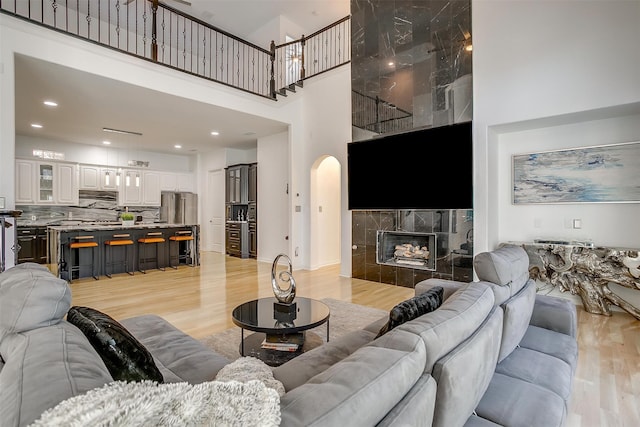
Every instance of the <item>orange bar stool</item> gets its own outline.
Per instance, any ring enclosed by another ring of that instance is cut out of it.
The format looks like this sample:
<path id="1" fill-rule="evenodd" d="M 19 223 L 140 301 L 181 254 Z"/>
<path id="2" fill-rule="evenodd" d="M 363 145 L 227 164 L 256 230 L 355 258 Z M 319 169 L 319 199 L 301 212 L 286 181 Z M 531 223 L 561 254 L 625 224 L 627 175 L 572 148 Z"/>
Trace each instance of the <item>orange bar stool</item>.
<path id="1" fill-rule="evenodd" d="M 161 262 L 160 257 L 161 253 L 160 250 L 161 246 L 164 250 L 164 244 L 166 240 L 164 238 L 162 232 L 148 232 L 146 236 L 138 239 L 139 249 L 138 268 L 141 272 L 146 274 L 145 264 L 152 262 L 155 262 L 156 268 L 162 271 L 166 271 Z M 148 256 L 146 253 L 149 246 L 154 246 L 155 251 L 153 256 Z"/>
<path id="2" fill-rule="evenodd" d="M 175 255 L 171 253 L 171 246 L 170 249 L 170 267 L 177 269 L 182 259 L 186 263 L 192 266 L 194 265 L 193 260 L 192 253 L 192 246 L 194 239 L 191 231 L 184 230 L 182 231 L 177 231 L 174 235 L 169 237 L 170 243 L 177 243 L 177 254 Z M 186 251 L 183 253 L 181 253 L 181 242 L 186 242 Z M 192 262 L 189 264 L 188 261 L 191 257 Z M 174 260 L 176 262 L 174 265 Z"/>
<path id="3" fill-rule="evenodd" d="M 92 261 L 90 265 L 91 266 L 92 276 L 95 280 L 99 279 L 96 269 L 97 264 L 97 255 L 98 243 L 94 240 L 94 236 L 76 236 L 69 244 L 70 251 L 69 268 L 69 282 L 72 281 L 74 272 L 78 272 L 78 278 L 82 277 L 80 273 L 82 267 L 88 266 L 87 264 L 83 265 L 80 264 L 81 256 L 81 251 L 90 248 L 92 252 L 91 259 Z M 74 258 L 77 259 L 77 263 L 74 263 Z"/>
<path id="4" fill-rule="evenodd" d="M 131 258 L 133 254 L 129 255 L 128 250 L 129 247 L 135 245 L 129 234 L 113 234 L 112 239 L 104 241 L 105 247 L 105 274 L 108 278 L 112 278 L 112 274 L 109 270 L 113 271 L 113 265 L 124 265 L 125 272 L 130 275 L 134 275 L 133 266 L 133 260 Z M 113 247 L 124 247 L 124 261 L 122 262 L 113 260 Z"/>

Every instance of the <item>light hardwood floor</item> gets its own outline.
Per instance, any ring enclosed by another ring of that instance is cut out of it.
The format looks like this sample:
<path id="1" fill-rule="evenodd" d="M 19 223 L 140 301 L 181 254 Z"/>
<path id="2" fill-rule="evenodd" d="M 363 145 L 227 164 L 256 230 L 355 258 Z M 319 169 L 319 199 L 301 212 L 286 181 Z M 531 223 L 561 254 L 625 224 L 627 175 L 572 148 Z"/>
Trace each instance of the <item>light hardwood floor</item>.
<path id="1" fill-rule="evenodd" d="M 125 274 L 117 275 L 110 279 L 102 277 L 98 281 L 88 278 L 72 283 L 73 305 L 90 306 L 106 313 L 118 320 L 146 313 L 158 314 L 185 332 L 198 339 L 232 327 L 231 312 L 234 307 L 248 300 L 272 295 L 270 276 L 271 264 L 248 259 L 240 259 L 205 251 L 201 256 L 201 267 L 181 266 L 178 270 L 168 269 L 164 271 L 152 270 L 144 274 L 136 272 L 133 277 Z M 579 341 L 579 359 L 566 426 L 614 426 L 635 427 L 640 425 L 640 322 L 626 313 L 616 312 L 610 317 L 588 314 L 578 306 Z M 297 295 L 319 299 L 328 297 L 388 310 L 401 301 L 413 296 L 413 290 L 405 288 L 339 276 L 339 266 L 332 266 L 313 271 L 297 270 L 293 272 L 297 283 Z"/>

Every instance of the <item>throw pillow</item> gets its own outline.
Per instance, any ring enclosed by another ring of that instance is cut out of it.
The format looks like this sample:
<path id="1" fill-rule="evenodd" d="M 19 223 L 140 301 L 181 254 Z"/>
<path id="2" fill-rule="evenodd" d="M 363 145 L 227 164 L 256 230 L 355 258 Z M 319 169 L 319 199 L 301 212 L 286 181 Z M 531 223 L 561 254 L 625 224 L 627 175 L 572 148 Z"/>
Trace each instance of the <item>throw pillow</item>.
<path id="1" fill-rule="evenodd" d="M 148 380 L 163 382 L 163 376 L 155 364 L 152 356 L 146 348 L 118 322 L 106 314 L 92 308 L 75 306 L 70 308 L 67 314 L 67 320 L 81 330 L 104 362 L 114 380 L 127 381 L 137 381 Z"/>
<path id="2" fill-rule="evenodd" d="M 376 338 L 378 338 L 398 326 L 408 321 L 412 320 L 437 309 L 442 303 L 444 290 L 442 286 L 437 286 L 430 289 L 426 292 L 398 304 L 390 311 L 388 322 L 381 328 Z"/>
<path id="3" fill-rule="evenodd" d="M 226 365 L 217 373 L 215 381 L 238 381 L 244 383 L 254 380 L 258 380 L 265 384 L 268 388 L 274 389 L 282 397 L 285 393 L 284 385 L 281 382 L 274 378 L 272 369 L 262 361 L 254 357 L 242 357 Z"/>

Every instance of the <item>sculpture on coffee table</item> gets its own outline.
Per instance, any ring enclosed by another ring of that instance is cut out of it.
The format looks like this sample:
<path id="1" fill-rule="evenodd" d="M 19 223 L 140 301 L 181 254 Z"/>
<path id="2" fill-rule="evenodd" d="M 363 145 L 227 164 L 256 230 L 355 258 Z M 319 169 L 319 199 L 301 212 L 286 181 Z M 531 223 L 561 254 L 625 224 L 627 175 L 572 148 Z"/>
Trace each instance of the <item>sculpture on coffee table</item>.
<path id="1" fill-rule="evenodd" d="M 284 254 L 279 254 L 274 260 L 272 265 L 271 276 L 272 288 L 275 296 L 278 301 L 274 303 L 274 313 L 276 320 L 282 323 L 292 323 L 296 316 L 296 305 L 293 301 L 296 294 L 296 283 L 292 273 L 292 264 L 290 258 Z M 277 269 L 280 258 L 285 258 L 288 264 L 288 269 L 278 272 Z M 279 282 L 287 283 L 289 285 L 285 288 L 281 288 Z"/>
<path id="2" fill-rule="evenodd" d="M 610 283 L 615 283 L 629 289 L 640 290 L 640 254 L 636 251 L 605 248 L 589 248 L 570 245 L 543 245 L 536 247 L 525 247 L 530 256 L 534 253 L 538 256 L 542 264 L 532 262 L 530 273 L 532 278 L 550 282 L 554 286 L 558 287 L 562 291 L 569 291 L 573 294 L 581 297 L 585 310 L 590 313 L 606 315 L 611 316 L 610 304 L 618 306 L 640 320 L 640 310 L 610 289 Z"/>

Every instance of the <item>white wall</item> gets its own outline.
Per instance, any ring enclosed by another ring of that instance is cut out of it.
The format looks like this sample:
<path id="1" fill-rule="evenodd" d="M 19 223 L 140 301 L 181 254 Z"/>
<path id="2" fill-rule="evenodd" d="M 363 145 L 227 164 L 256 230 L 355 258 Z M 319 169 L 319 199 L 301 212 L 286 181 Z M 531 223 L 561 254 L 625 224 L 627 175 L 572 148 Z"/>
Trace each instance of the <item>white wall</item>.
<path id="1" fill-rule="evenodd" d="M 294 268 L 308 268 L 309 214 L 308 196 L 309 190 L 309 172 L 314 160 L 323 154 L 333 155 L 343 164 L 343 200 L 346 200 L 346 145 L 350 138 L 350 68 L 344 66 L 307 81 L 303 90 L 276 102 L 157 65 L 36 26 L 4 15 L 0 15 L 0 151 L 0 196 L 5 197 L 8 209 L 15 206 L 14 162 L 15 130 L 14 54 L 21 54 L 113 79 L 178 96 L 259 116 L 289 124 L 290 190 L 299 195 L 288 207 L 291 213 L 290 236 L 290 256 L 297 247 L 299 256 L 293 259 Z M 343 248 L 350 246 L 350 214 L 343 208 L 342 234 L 343 274 L 350 275 L 350 251 Z M 206 196 L 206 186 L 202 186 L 202 170 L 198 170 L 200 189 Z M 301 205 L 301 212 L 293 214 L 295 205 Z"/>
<path id="2" fill-rule="evenodd" d="M 310 209 L 308 189 L 310 188 L 310 172 L 316 159 L 326 155 L 335 157 L 341 165 L 341 245 L 341 266 L 340 275 L 351 277 L 351 213 L 347 209 L 347 143 L 351 141 L 351 73 L 350 66 L 344 66 L 304 82 L 304 90 L 305 95 L 302 110 L 305 123 L 303 138 L 307 142 L 303 145 L 304 151 L 295 151 L 292 161 L 292 167 L 296 172 L 298 188 L 304 188 L 305 192 L 293 203 L 302 205 L 305 223 L 303 229 L 309 230 L 309 215 Z M 308 240 L 301 247 L 308 249 Z M 306 263 L 308 263 L 308 252 L 304 254 Z M 306 231 L 305 238 L 310 235 Z M 309 269 L 309 263 L 304 266 Z"/>
<path id="3" fill-rule="evenodd" d="M 341 190 L 341 165 L 334 157 L 328 156 L 317 160 L 311 172 L 311 195 L 310 258 L 310 269 L 315 269 L 340 262 L 341 222 L 341 206 L 342 202 L 340 198 Z"/>
<path id="4" fill-rule="evenodd" d="M 640 128 L 637 124 L 640 110 L 640 53 L 637 44 L 640 39 L 640 4 L 637 0 L 585 1 L 510 1 L 474 0 L 472 5 L 474 72 L 474 171 L 475 175 L 474 220 L 475 252 L 492 249 L 502 241 L 560 236 L 593 238 L 594 242 L 615 246 L 640 246 L 640 228 L 629 223 L 630 218 L 640 218 L 640 204 L 600 204 L 513 206 L 509 203 L 511 178 L 510 157 L 513 153 L 640 140 Z M 583 218 L 584 227 L 580 232 L 564 228 L 566 218 Z"/>

